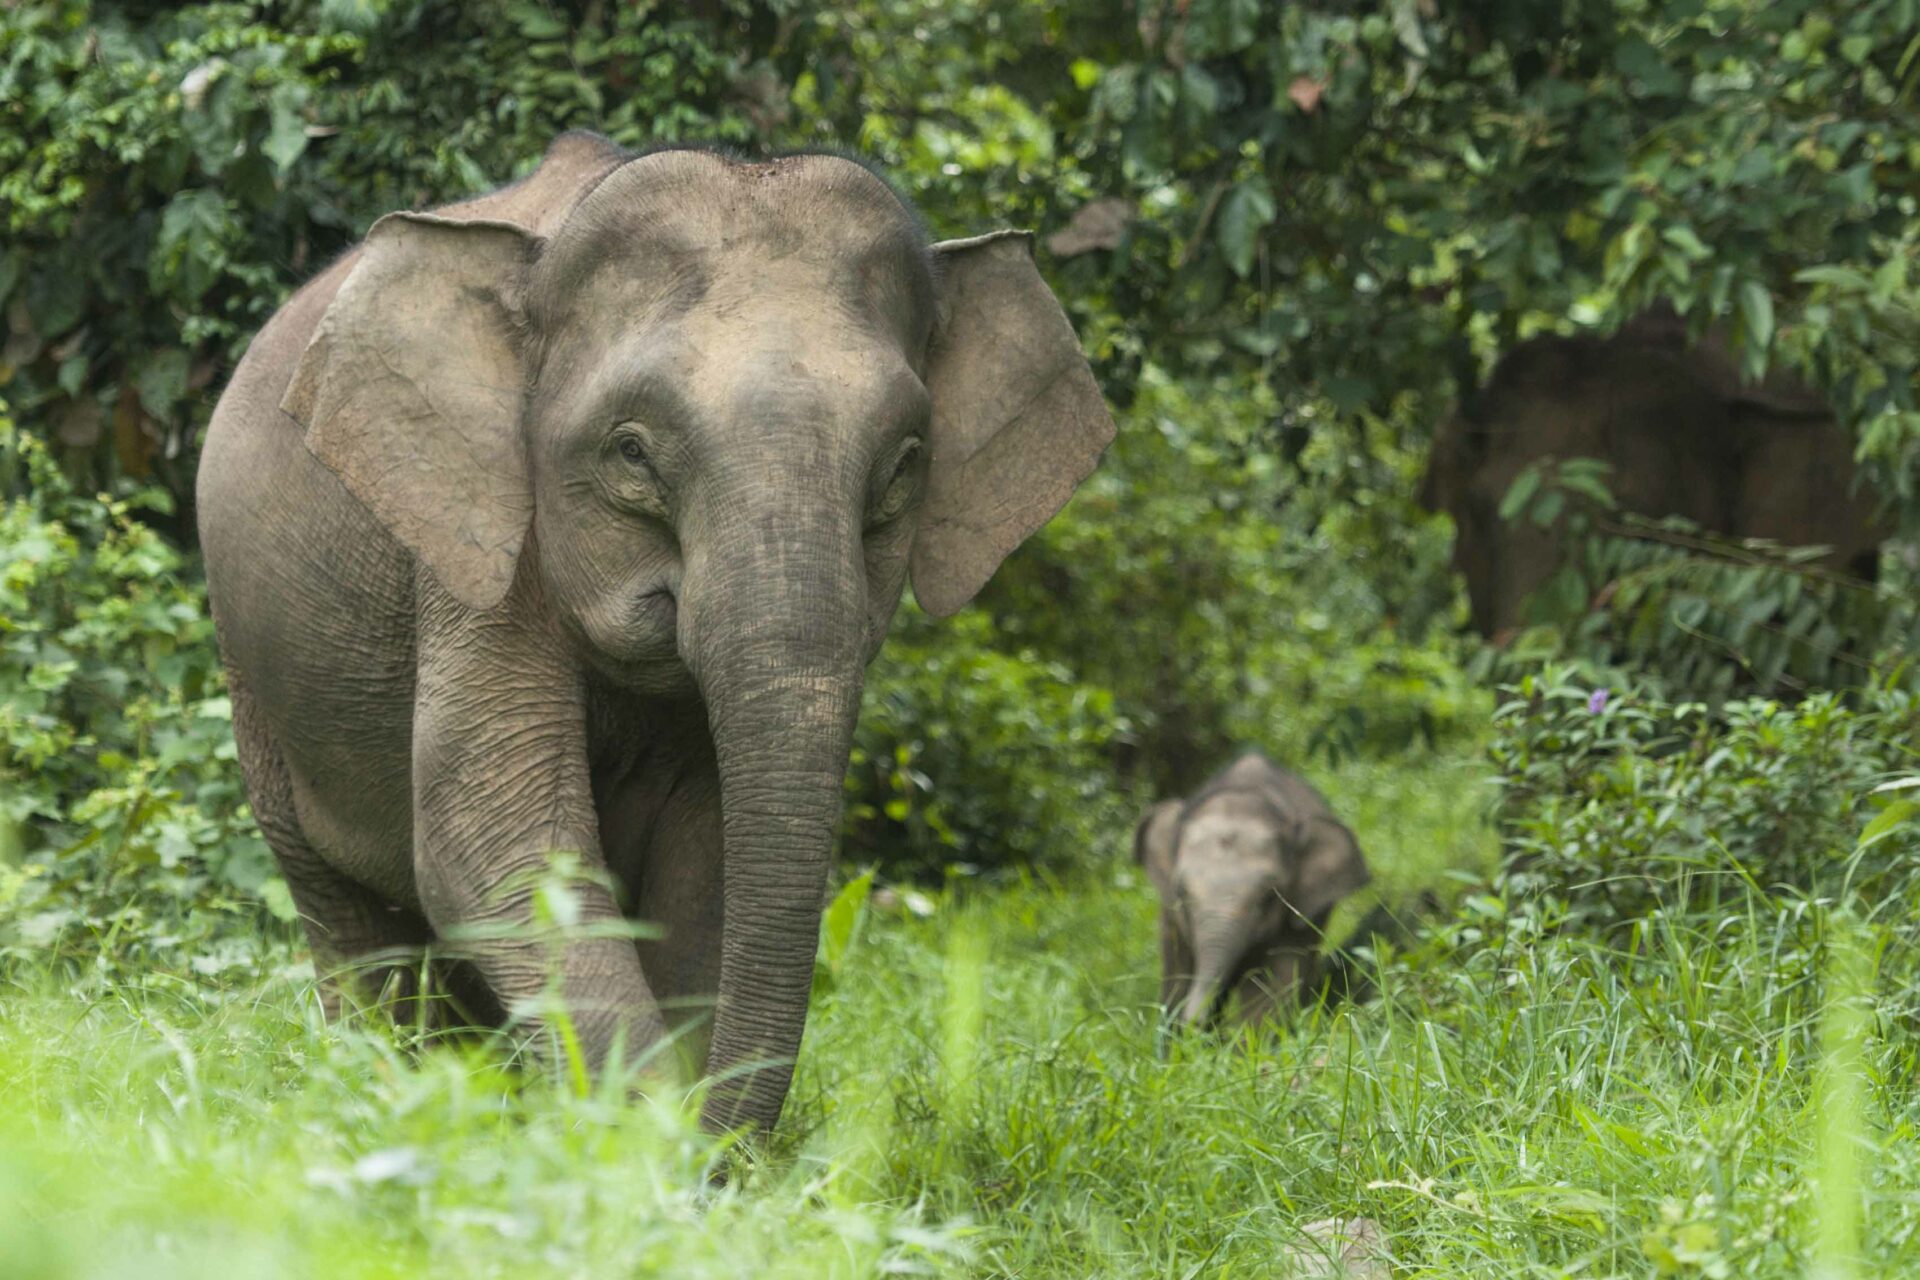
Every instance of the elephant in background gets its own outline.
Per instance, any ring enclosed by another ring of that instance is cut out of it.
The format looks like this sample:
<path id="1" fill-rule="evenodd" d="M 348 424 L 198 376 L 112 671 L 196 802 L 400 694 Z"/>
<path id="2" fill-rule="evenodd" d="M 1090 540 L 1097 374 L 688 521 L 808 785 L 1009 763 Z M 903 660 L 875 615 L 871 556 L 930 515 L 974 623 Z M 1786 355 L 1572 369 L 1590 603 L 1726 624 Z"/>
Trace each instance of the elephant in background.
<path id="1" fill-rule="evenodd" d="M 1497 514 L 1502 499 L 1521 470 L 1543 458 L 1593 457 L 1612 464 L 1609 485 L 1622 510 L 1649 517 L 1682 516 L 1712 533 L 1830 547 L 1829 566 L 1871 580 L 1881 542 L 1892 532 L 1875 514 L 1872 496 L 1856 491 L 1852 441 L 1819 395 L 1783 373 L 1749 385 L 1716 338 L 1689 348 L 1681 320 L 1665 309 L 1644 313 L 1611 338 L 1541 337 L 1519 345 L 1498 362 L 1486 386 L 1466 397 L 1435 437 L 1419 500 L 1430 510 L 1447 512 L 1456 524 L 1453 564 L 1466 578 L 1473 627 L 1490 638 L 1525 623 L 1524 602 L 1561 563 L 1560 531 L 1505 523 Z"/>
<path id="2" fill-rule="evenodd" d="M 197 481 L 200 529 L 247 791 L 311 938 L 328 1008 L 395 950 L 459 941 L 442 980 L 487 1019 L 519 1019 L 540 1046 L 559 1030 L 541 1011 L 558 995 L 589 1067 L 646 1061 L 672 1032 L 714 1079 L 703 1118 L 710 1127 L 771 1126 L 781 1111 L 805 1023 L 822 901 L 861 686 L 909 575 L 924 609 L 950 615 L 979 590 L 1002 559 L 1064 504 L 1112 439 L 1113 423 L 1071 327 L 1015 232 L 930 245 L 915 213 L 876 175 L 844 157 L 804 154 L 754 164 L 691 148 L 632 154 L 593 134 L 567 133 L 524 182 L 431 214 L 394 213 L 283 307 L 255 340 L 216 408 Z M 568 857 L 580 929 L 541 936 L 534 887 Z M 637 944 L 623 918 L 659 926 Z"/>
<path id="3" fill-rule="evenodd" d="M 1326 926 L 1336 903 L 1369 883 L 1371 876 L 1358 842 L 1316 789 L 1256 751 L 1242 756 L 1184 800 L 1166 800 L 1151 808 L 1136 826 L 1134 852 L 1160 897 L 1159 932 L 1162 967 L 1160 998 L 1164 1019 L 1190 1026 L 1216 1024 L 1236 994 L 1238 1024 L 1251 1025 L 1312 992 Z"/>

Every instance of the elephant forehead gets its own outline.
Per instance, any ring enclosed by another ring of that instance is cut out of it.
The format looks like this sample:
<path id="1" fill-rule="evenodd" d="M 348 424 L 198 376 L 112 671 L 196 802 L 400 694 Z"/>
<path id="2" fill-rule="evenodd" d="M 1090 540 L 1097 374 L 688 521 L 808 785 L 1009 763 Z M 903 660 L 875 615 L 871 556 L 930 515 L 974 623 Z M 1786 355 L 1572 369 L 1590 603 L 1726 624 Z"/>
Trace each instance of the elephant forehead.
<path id="1" fill-rule="evenodd" d="M 532 299 L 535 315 L 684 313 L 700 307 L 730 312 L 753 299 L 782 296 L 909 336 L 931 324 L 933 305 L 932 263 L 919 225 L 886 185 L 855 163 L 830 156 L 804 156 L 752 165 L 701 152 L 675 151 L 641 157 L 614 171 L 580 202 L 548 243 L 536 273 Z"/>
<path id="2" fill-rule="evenodd" d="M 683 313 L 609 334 L 565 328 L 550 342 L 540 376 L 544 402 L 556 422 L 605 422 L 630 414 L 704 438 L 727 434 L 737 426 L 760 431 L 784 424 L 805 426 L 814 431 L 865 439 L 859 430 L 833 431 L 858 424 L 900 425 L 926 415 L 926 392 L 906 355 L 896 343 L 853 326 L 832 324 L 818 314 L 762 300 L 731 308 L 699 304 Z"/>
<path id="3" fill-rule="evenodd" d="M 1277 833 L 1270 815 L 1254 809 L 1230 805 L 1211 804 L 1188 816 L 1182 828 L 1178 861 L 1183 870 L 1190 868 L 1197 874 L 1265 874 L 1274 867 L 1278 853 Z"/>

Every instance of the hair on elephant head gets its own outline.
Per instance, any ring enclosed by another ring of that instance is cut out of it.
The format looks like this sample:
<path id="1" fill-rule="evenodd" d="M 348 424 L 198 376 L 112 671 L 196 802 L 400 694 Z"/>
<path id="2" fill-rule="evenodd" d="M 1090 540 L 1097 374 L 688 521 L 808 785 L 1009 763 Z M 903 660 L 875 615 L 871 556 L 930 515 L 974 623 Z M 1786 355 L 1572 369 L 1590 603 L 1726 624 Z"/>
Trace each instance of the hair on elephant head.
<path id="1" fill-rule="evenodd" d="M 748 162 L 697 149 L 631 155 L 594 136 L 569 134 L 529 180 L 461 207 L 381 218 L 354 255 L 281 311 L 224 397 L 201 474 L 203 531 L 227 661 L 265 706 L 262 758 L 318 735 L 409 734 L 413 847 L 385 849 L 363 802 L 296 775 L 304 799 L 284 845 L 352 846 L 356 881 L 382 884 L 439 930 L 479 911 L 468 885 L 494 883 L 535 844 L 595 850 L 642 883 L 638 913 L 682 913 L 676 938 L 719 916 L 710 1071 L 735 1073 L 709 1101 L 710 1118 L 768 1123 L 778 1114 L 804 1020 L 817 921 L 862 678 L 909 578 L 924 609 L 950 615 L 977 593 L 1003 558 L 1063 504 L 1111 440 L 1113 424 L 1068 320 L 1034 267 L 1027 234 L 1007 232 L 933 244 L 896 192 L 860 164 L 826 154 Z M 702 766 L 714 771 L 725 912 L 655 867 L 696 862 L 628 790 L 681 788 L 659 803 L 672 812 Z M 567 982 L 618 1015 L 590 1028 L 590 1054 L 658 1038 L 649 989 L 668 979 L 600 954 Z M 307 654 L 280 617 L 405 614 L 357 653 Z M 276 420 L 298 425 L 307 450 L 339 480 L 320 485 L 276 451 Z M 401 669 L 414 704 L 401 720 L 370 709 L 372 674 Z M 499 953 L 476 962 L 495 988 L 527 985 L 525 957 Z M 658 725 L 689 705 L 697 732 L 600 731 L 591 725 Z M 334 684 L 360 691 L 340 715 L 370 723 L 323 724 Z M 318 838 L 306 816 L 331 808 L 352 839 Z M 669 973 L 708 982 L 707 959 L 696 954 Z M 372 519 L 341 513 L 345 493 Z"/>
<path id="2" fill-rule="evenodd" d="M 1256 752 L 1244 755 L 1185 800 L 1164 801 L 1146 813 L 1136 829 L 1135 852 L 1160 896 L 1161 1000 L 1165 1017 L 1187 1025 L 1213 1025 L 1233 1002 L 1239 1024 L 1252 1024 L 1301 999 L 1311 987 L 1327 923 L 1336 903 L 1368 883 L 1371 875 L 1353 833 L 1336 819 L 1323 797 L 1303 780 Z"/>

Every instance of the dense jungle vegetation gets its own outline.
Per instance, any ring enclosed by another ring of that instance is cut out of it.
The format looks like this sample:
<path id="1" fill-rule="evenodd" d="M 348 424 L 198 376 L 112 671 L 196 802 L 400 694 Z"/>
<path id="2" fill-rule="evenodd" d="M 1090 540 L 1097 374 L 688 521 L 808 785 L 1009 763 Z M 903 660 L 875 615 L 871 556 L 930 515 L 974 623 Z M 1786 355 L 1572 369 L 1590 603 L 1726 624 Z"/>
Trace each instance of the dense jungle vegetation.
<path id="1" fill-rule="evenodd" d="M 1920 0 L 1468 0 L 868 0 L 817 6 L 786 0 L 275 0 L 187 5 L 17 0 L 0 17 L 0 1275 L 1330 1275 L 1307 1224 L 1365 1217 L 1380 1235 L 1354 1276 L 1898 1276 L 1920 1265 L 1919 741 L 1913 539 L 1920 531 Z M 495 1042 L 436 1042 L 376 1019 L 323 1022 L 290 898 L 248 813 L 193 535 L 192 475 L 208 413 L 250 337 L 295 287 L 393 209 L 432 207 L 525 175 L 557 133 L 577 127 L 635 146 L 691 140 L 752 152 L 831 146 L 871 156 L 943 237 L 1028 226 L 1120 423 L 1103 468 L 964 613 L 938 624 L 906 604 L 867 687 L 806 1047 L 781 1129 L 749 1162 L 698 1131 L 680 1098 L 643 1104 L 513 1064 Z M 1448 522 L 1415 501 L 1434 428 L 1513 345 L 1538 334 L 1607 333 L 1659 302 L 1728 342 L 1748 377 L 1787 370 L 1828 396 L 1892 531 L 1876 585 L 1827 574 L 1794 549 L 1620 529 L 1603 471 L 1545 467 L 1516 483 L 1500 514 L 1578 535 L 1529 627 L 1492 645 L 1468 633 Z M 1377 880 L 1335 919 L 1336 938 L 1378 902 L 1421 918 L 1412 934 L 1360 954 L 1375 998 L 1313 1009 L 1250 1046 L 1189 1037 L 1155 1057 L 1154 897 L 1127 852 L 1139 810 L 1195 784 L 1247 744 L 1312 776 L 1360 835 Z"/>

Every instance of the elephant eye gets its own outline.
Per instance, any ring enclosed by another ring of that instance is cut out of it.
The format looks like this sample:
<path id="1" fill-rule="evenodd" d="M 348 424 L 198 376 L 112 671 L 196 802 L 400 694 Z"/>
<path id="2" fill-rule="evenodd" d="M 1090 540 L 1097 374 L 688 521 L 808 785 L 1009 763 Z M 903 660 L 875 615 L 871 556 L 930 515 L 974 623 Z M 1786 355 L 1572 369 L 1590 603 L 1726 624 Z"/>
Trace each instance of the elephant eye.
<path id="1" fill-rule="evenodd" d="M 658 477 L 644 439 L 644 428 L 635 423 L 628 423 L 618 429 L 614 437 L 614 447 L 621 460 L 636 471 L 641 478 L 652 484 L 658 484 Z"/>
<path id="2" fill-rule="evenodd" d="M 914 495 L 919 469 L 918 465 L 924 450 L 924 443 L 915 436 L 902 443 L 886 476 L 873 507 L 869 525 L 878 526 L 894 519 L 903 513 Z"/>
<path id="3" fill-rule="evenodd" d="M 600 468 L 599 481 L 610 498 L 621 506 L 655 517 L 665 516 L 667 508 L 667 491 L 650 456 L 643 434 L 645 428 L 629 422 L 618 427 L 610 442 L 611 448 L 601 455 L 609 464 Z"/>

